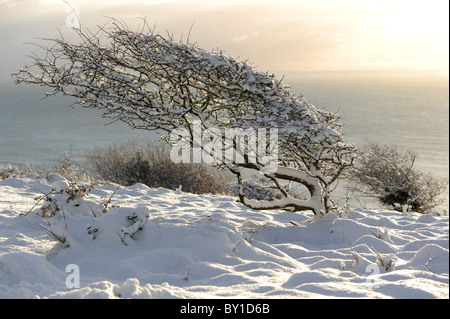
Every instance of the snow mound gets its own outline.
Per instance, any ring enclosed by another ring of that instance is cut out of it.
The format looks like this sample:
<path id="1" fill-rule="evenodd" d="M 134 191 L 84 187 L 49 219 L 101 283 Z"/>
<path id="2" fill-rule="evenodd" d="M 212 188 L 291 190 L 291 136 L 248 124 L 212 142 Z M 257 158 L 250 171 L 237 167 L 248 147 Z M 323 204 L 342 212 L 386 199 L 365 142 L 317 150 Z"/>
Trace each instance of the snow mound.
<path id="1" fill-rule="evenodd" d="M 449 278 L 448 234 L 449 224 L 448 217 L 401 213 L 381 210 L 373 211 L 351 210 L 345 220 L 332 214 L 318 220 L 311 219 L 312 214 L 294 214 L 283 211 L 253 211 L 236 202 L 236 198 L 214 195 L 197 195 L 164 189 L 152 189 L 140 184 L 129 187 L 118 187 L 114 185 L 75 185 L 56 175 L 49 181 L 30 175 L 21 179 L 7 179 L 0 182 L 0 298 L 315 298 L 319 297 L 366 298 L 448 298 Z"/>

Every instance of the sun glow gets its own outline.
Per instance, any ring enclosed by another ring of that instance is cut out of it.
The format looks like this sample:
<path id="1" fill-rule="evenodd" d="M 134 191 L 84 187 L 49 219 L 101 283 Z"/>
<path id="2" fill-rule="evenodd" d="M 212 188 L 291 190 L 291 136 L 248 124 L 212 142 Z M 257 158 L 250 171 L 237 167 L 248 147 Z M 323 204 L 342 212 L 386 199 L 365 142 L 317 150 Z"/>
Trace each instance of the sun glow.
<path id="1" fill-rule="evenodd" d="M 433 1 L 416 1 L 395 3 L 395 1 L 389 1 L 394 3 L 388 7 L 393 10 L 380 16 L 378 21 L 381 27 L 388 30 L 388 34 L 391 36 L 404 36 L 413 35 L 420 36 L 425 34 L 429 35 L 431 33 L 439 36 L 448 34 L 449 12 L 449 2 L 442 0 L 435 0 Z"/>
<path id="2" fill-rule="evenodd" d="M 162 33 L 169 31 L 179 37 L 185 36 L 195 21 L 190 39 L 205 48 L 220 48 L 235 56 L 247 58 L 259 65 L 272 70 L 320 71 L 383 70 L 430 70 L 448 73 L 449 63 L 449 0 L 380 0 L 372 1 L 350 0 L 220 0 L 216 1 L 202 0 L 147 0 L 113 1 L 99 0 L 94 2 L 85 0 L 42 0 L 34 1 L 0 0 L 0 19 L 4 35 L 0 40 L 5 47 L 12 46 L 4 42 L 32 42 L 37 37 L 55 34 L 55 30 L 63 25 L 70 13 L 69 3 L 78 7 L 83 27 L 95 29 L 98 24 L 104 24 L 106 16 L 114 17 L 132 25 L 141 21 L 136 17 L 146 17 L 149 23 L 158 27 Z M 24 54 L 11 54 L 11 59 Z M 0 56 L 10 54 L 4 51 Z M 15 45 L 16 50 L 22 49 Z"/>
<path id="3" fill-rule="evenodd" d="M 386 10 L 390 9 L 381 14 L 369 17 L 368 21 L 372 24 L 373 34 L 378 36 L 379 43 L 387 44 L 391 47 L 386 53 L 386 58 L 394 57 L 398 63 L 414 69 L 421 69 L 448 70 L 449 38 L 449 2 L 445 0 L 432 0 L 428 1 L 384 1 Z"/>

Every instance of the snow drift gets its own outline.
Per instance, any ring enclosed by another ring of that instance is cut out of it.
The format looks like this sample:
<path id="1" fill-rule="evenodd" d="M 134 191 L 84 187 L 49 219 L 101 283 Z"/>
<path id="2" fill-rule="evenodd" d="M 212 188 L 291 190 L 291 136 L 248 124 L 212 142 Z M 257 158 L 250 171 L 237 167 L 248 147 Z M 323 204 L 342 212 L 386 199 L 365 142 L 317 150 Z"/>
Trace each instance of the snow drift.
<path id="1" fill-rule="evenodd" d="M 408 215 L 393 211 L 352 209 L 344 219 L 332 214 L 315 221 L 312 214 L 295 214 L 284 211 L 254 211 L 236 202 L 236 198 L 216 195 L 198 195 L 160 188 L 152 189 L 140 184 L 129 187 L 118 187 L 114 185 L 94 185 L 94 189 L 78 187 L 74 194 L 73 185 L 57 174 L 44 179 L 32 174 L 20 179 L 10 178 L 0 182 L 0 298 L 271 298 L 449 298 L 448 216 L 440 217 L 412 213 Z M 45 205 L 52 204 L 54 214 L 45 214 Z M 37 203 L 34 198 L 43 196 L 50 197 Z"/>

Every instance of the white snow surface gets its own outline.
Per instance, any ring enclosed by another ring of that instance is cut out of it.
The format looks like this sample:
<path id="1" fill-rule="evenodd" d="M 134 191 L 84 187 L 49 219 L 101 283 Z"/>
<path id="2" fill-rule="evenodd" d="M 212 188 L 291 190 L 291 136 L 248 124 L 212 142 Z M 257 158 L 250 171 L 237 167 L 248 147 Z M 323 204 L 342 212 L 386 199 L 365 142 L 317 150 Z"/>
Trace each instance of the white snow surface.
<path id="1" fill-rule="evenodd" d="M 70 184 L 57 174 L 44 180 L 33 174 L 19 179 L 11 178 L 0 181 L 0 298 L 250 298 L 449 298 L 449 217 L 401 213 L 392 211 L 352 209 L 344 219 L 332 214 L 318 220 L 311 219 L 312 214 L 281 211 L 254 211 L 236 202 L 236 198 L 216 195 L 198 195 L 160 188 L 154 189 L 139 184 L 129 187 L 120 187 L 111 199 L 112 208 L 103 215 L 100 209 L 118 185 L 97 185 L 84 197 L 69 201 L 60 199 L 63 209 L 52 217 L 40 217 L 42 204 L 33 199 L 51 191 L 52 185 L 62 193 Z M 79 269 L 79 287 L 69 284 L 76 273 L 71 270 L 74 265 Z M 65 239 L 65 245 L 55 239 L 51 233 Z"/>

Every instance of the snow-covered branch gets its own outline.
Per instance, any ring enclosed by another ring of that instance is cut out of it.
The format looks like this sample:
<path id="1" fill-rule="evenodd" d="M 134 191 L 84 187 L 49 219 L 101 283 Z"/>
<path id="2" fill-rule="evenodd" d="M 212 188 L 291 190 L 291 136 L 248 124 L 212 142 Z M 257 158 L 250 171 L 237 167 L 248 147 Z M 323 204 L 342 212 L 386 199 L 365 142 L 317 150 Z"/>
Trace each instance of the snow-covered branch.
<path id="1" fill-rule="evenodd" d="M 264 165 L 270 157 L 278 167 L 269 177 L 273 184 L 283 194 L 284 199 L 263 204 L 241 198 L 243 203 L 256 209 L 289 207 L 296 211 L 311 210 L 316 214 L 329 212 L 332 208 L 329 199 L 330 185 L 335 182 L 344 169 L 353 163 L 354 146 L 344 141 L 338 114 L 319 109 L 306 101 L 303 97 L 292 94 L 286 86 L 272 74 L 255 70 L 249 63 L 237 60 L 220 51 L 212 52 L 204 50 L 191 43 L 179 43 L 169 36 L 156 35 L 151 28 L 133 31 L 112 18 L 107 25 L 99 28 L 98 33 L 74 28 L 79 38 L 79 43 L 69 43 L 63 37 L 51 41 L 52 47 L 39 46 L 45 53 L 43 57 L 33 55 L 33 63 L 14 74 L 17 83 L 32 83 L 52 88 L 48 95 L 62 94 L 75 97 L 81 106 L 103 110 L 103 116 L 115 121 L 120 120 L 135 128 L 149 130 L 158 130 L 164 132 L 166 141 L 173 130 L 182 128 L 188 131 L 193 147 L 195 138 L 193 127 L 197 122 L 201 130 L 219 130 L 277 129 L 278 138 L 276 146 L 251 143 L 248 138 L 223 144 L 225 149 L 232 149 L 240 160 L 223 161 L 221 165 L 234 173 L 244 169 L 264 173 Z M 305 186 L 311 195 L 309 199 L 301 201 L 284 190 L 284 182 L 294 182 Z M 213 148 L 200 146 L 208 154 L 213 155 Z"/>

